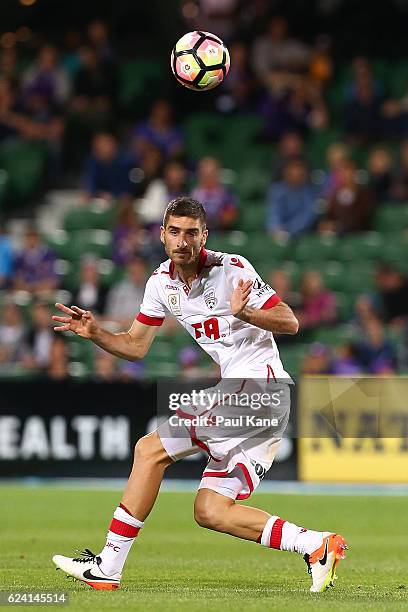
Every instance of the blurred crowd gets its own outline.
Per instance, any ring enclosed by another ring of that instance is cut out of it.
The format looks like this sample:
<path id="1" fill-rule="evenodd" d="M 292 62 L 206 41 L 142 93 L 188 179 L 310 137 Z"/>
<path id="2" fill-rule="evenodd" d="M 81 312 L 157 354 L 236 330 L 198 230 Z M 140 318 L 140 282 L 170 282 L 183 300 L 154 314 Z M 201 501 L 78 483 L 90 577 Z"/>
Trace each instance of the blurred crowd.
<path id="1" fill-rule="evenodd" d="M 108 288 L 100 280 L 100 263 L 94 255 L 85 256 L 80 262 L 80 279 L 71 301 L 95 312 L 105 324 L 119 330 L 129 326 L 141 303 L 144 285 L 153 267 L 164 258 L 158 232 L 167 201 L 188 192 L 206 206 L 210 230 L 221 234 L 234 229 L 242 211 L 233 180 L 225 184 L 222 161 L 213 156 L 189 158 L 184 128 L 172 97 L 157 99 L 148 107 L 123 116 L 119 92 L 121 55 L 106 22 L 94 20 L 83 31 L 69 30 L 62 45 L 56 46 L 48 41 L 6 43 L 0 50 L 0 148 L 13 140 L 41 142 L 47 150 L 46 188 L 64 185 L 65 169 L 73 171 L 79 194 L 77 206 L 85 208 L 97 198 L 115 206 L 111 260 L 125 273 Z M 263 2 L 255 2 L 243 9 L 237 1 L 182 2 L 186 30 L 198 27 L 221 35 L 231 50 L 231 69 L 227 79 L 210 100 L 217 114 L 257 115 L 262 120 L 257 142 L 270 147 L 269 185 L 264 194 L 265 217 L 262 229 L 276 242 L 285 244 L 307 233 L 340 237 L 370 230 L 377 208 L 408 202 L 408 86 L 397 97 L 367 57 L 356 57 L 346 69 L 341 90 L 331 93 L 339 71 L 333 59 L 333 41 L 323 33 L 311 44 L 294 37 L 284 16 L 270 16 Z M 16 249 L 4 219 L 0 226 L 0 373 L 18 365 L 37 374 L 59 379 L 70 376 L 68 340 L 53 333 L 50 318 L 52 298 L 59 291 L 68 290 L 58 270 L 58 258 L 34 224 L 27 228 L 23 243 Z M 304 373 L 382 374 L 408 370 L 407 351 L 398 354 L 392 340 L 393 332 L 408 340 L 408 280 L 398 269 L 384 261 L 374 269 L 376 290 L 358 297 L 349 324 L 355 335 L 334 351 L 328 345 L 312 342 L 302 365 Z M 318 269 L 307 270 L 295 288 L 284 270 L 277 270 L 268 279 L 282 298 L 293 307 L 301 323 L 300 341 L 309 342 L 316 329 L 333 327 L 339 320 L 335 294 L 326 288 Z M 96 380 L 129 380 L 144 376 L 143 364 L 129 366 L 96 349 L 93 359 Z M 331 131 L 335 125 L 339 135 L 328 143 L 324 162 L 318 168 L 307 147 L 314 136 Z M 186 346 L 179 353 L 180 367 L 187 375 L 214 371 L 201 367 L 195 348 Z M 176 333 L 170 321 L 163 333 L 171 337 Z M 356 160 L 356 151 L 365 154 Z"/>

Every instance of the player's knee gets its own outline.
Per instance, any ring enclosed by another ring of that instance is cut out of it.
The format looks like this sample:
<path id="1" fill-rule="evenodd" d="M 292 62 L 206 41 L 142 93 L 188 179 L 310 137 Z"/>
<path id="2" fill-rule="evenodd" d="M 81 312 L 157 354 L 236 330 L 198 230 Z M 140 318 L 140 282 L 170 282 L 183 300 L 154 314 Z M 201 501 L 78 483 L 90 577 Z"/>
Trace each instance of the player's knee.
<path id="1" fill-rule="evenodd" d="M 149 434 L 139 439 L 135 446 L 134 457 L 135 462 L 147 463 L 167 466 L 172 462 L 169 456 L 164 449 L 157 434 L 153 433 L 154 434 Z"/>
<path id="2" fill-rule="evenodd" d="M 200 501 L 195 503 L 194 512 L 194 516 L 195 520 L 199 526 L 209 529 L 222 532 L 226 531 L 224 515 L 221 508 L 217 505 L 212 504 L 209 502 Z"/>

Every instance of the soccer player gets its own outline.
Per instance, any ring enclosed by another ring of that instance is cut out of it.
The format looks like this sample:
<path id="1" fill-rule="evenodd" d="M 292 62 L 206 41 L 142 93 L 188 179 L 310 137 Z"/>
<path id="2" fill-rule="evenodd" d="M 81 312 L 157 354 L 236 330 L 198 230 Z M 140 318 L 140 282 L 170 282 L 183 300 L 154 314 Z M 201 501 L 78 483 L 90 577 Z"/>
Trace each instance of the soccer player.
<path id="1" fill-rule="evenodd" d="M 281 423 L 286 425 L 290 378 L 283 368 L 272 332 L 295 334 L 298 330 L 298 322 L 289 306 L 283 302 L 269 285 L 263 283 L 250 263 L 241 256 L 205 250 L 207 232 L 205 210 L 199 202 L 189 197 L 179 197 L 169 203 L 164 215 L 161 238 L 169 258 L 148 279 L 139 314 L 128 331 L 115 334 L 101 328 L 90 311 L 57 303 L 64 316 L 54 315 L 53 320 L 61 324 L 53 328 L 58 332 L 72 331 L 116 356 L 130 360 L 143 359 L 167 314 L 172 314 L 221 367 L 221 384 L 239 398 L 247 384 L 250 389 L 278 390 Z M 281 433 L 250 424 L 231 436 L 210 421 L 220 414 L 219 409 L 235 415 L 244 413 L 236 404 L 225 408 L 204 399 L 204 405 L 181 406 L 175 416 L 160 425 L 157 430 L 141 438 L 136 444 L 133 467 L 120 504 L 114 512 L 104 549 L 96 556 L 88 548 L 77 559 L 55 554 L 53 560 L 59 569 L 97 589 L 111 590 L 119 588 L 124 564 L 133 543 L 154 505 L 166 467 L 175 461 L 204 449 L 209 456 L 195 501 L 195 519 L 200 526 L 281 550 L 293 551 L 303 556 L 312 579 L 311 592 L 322 592 L 335 581 L 337 563 L 344 557 L 345 541 L 341 535 L 331 532 L 306 529 L 262 510 L 237 504 L 235 500 L 249 497 L 273 462 L 281 439 Z M 185 418 L 194 415 L 210 415 L 209 420 L 195 427 Z"/>

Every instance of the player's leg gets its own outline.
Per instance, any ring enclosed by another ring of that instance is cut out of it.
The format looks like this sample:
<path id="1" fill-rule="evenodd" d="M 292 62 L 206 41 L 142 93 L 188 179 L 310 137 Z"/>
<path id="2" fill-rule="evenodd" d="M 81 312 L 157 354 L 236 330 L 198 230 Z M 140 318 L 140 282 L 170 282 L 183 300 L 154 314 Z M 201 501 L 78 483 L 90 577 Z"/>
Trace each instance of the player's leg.
<path id="1" fill-rule="evenodd" d="M 94 555 L 89 549 L 85 549 L 83 556 L 78 558 L 70 558 L 59 555 L 54 555 L 53 560 L 56 565 L 74 577 L 84 581 L 95 589 L 113 589 L 119 587 L 122 571 L 132 545 L 144 523 L 144 519 L 148 516 L 155 502 L 166 467 L 173 462 L 163 447 L 158 432 L 153 432 L 139 440 L 135 447 L 133 467 L 120 505 L 116 509 L 109 527 L 105 546 L 99 555 Z"/>
<path id="2" fill-rule="evenodd" d="M 273 516 L 262 510 L 252 507 L 239 505 L 228 495 L 233 486 L 233 478 L 226 478 L 227 494 L 220 493 L 221 488 L 217 486 L 218 492 L 210 489 L 202 488 L 198 491 L 195 502 L 195 519 L 200 526 L 261 544 L 270 548 L 295 552 L 300 554 L 304 557 L 312 577 L 311 592 L 321 592 L 331 585 L 336 577 L 336 567 L 340 559 L 344 558 L 345 542 L 341 535 L 329 532 L 322 532 L 306 529 L 277 516 Z"/>

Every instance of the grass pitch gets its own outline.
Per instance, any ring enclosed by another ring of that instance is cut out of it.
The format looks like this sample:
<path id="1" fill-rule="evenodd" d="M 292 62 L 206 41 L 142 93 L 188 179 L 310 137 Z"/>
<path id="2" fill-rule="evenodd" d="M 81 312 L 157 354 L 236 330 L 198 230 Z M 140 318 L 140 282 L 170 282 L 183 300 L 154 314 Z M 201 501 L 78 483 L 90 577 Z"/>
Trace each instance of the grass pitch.
<path id="1" fill-rule="evenodd" d="M 195 525 L 192 511 L 194 495 L 189 493 L 162 493 L 154 510 L 130 554 L 120 591 L 96 592 L 85 585 L 66 579 L 62 571 L 55 571 L 51 558 L 54 553 L 73 555 L 75 549 L 89 548 L 96 553 L 101 549 L 112 513 L 120 498 L 119 492 L 54 489 L 46 487 L 31 489 L 4 486 L 0 488 L 2 529 L 0 564 L 1 590 L 57 590 L 67 592 L 70 598 L 69 610 L 87 610 L 210 611 L 249 610 L 289 612 L 303 610 L 314 612 L 338 608 L 344 611 L 408 611 L 408 561 L 407 498 L 257 494 L 250 499 L 251 504 L 310 528 L 337 530 L 345 536 L 350 546 L 346 560 L 339 564 L 337 586 L 323 594 L 309 594 L 310 581 L 304 561 L 296 554 L 269 550 L 261 546 L 204 530 Z"/>

